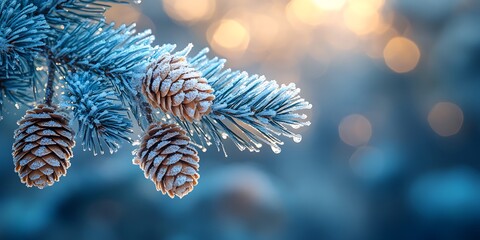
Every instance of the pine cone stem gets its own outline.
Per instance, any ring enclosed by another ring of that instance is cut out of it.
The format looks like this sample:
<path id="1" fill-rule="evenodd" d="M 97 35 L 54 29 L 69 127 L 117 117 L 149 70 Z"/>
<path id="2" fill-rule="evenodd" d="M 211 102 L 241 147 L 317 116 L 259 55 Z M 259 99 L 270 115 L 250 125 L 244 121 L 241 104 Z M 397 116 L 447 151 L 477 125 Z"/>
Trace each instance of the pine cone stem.
<path id="1" fill-rule="evenodd" d="M 149 124 L 152 124 L 154 121 L 152 115 L 152 109 L 148 103 L 144 102 L 141 104 L 143 105 L 144 113 L 146 117 Z"/>
<path id="2" fill-rule="evenodd" d="M 47 106 L 51 106 L 52 105 L 52 101 L 54 94 L 54 89 L 55 69 L 55 63 L 53 60 L 49 60 L 48 71 L 48 79 L 46 88 L 45 93 L 45 98 L 44 102 Z"/>
<path id="3" fill-rule="evenodd" d="M 150 124 L 154 123 L 153 114 L 152 116 L 153 111 L 149 103 L 145 101 L 140 92 L 138 92 L 135 97 L 137 102 L 140 107 L 142 114 L 146 117 L 148 124 Z"/>

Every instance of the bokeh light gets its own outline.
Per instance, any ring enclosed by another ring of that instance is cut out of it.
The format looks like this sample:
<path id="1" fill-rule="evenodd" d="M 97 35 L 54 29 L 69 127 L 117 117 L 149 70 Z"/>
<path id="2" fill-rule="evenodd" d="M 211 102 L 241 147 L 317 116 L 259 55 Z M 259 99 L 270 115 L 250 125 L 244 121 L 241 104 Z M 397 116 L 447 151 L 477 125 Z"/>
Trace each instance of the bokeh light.
<path id="1" fill-rule="evenodd" d="M 114 22 L 118 24 L 130 24 L 138 22 L 141 17 L 142 17 L 142 13 L 132 5 L 117 5 L 110 9 L 106 12 L 106 18 L 108 22 Z"/>
<path id="2" fill-rule="evenodd" d="M 348 0 L 348 5 L 353 8 L 360 12 L 361 11 L 366 13 L 367 14 L 371 14 L 382 9 L 385 3 L 385 0 Z"/>
<path id="3" fill-rule="evenodd" d="M 197 0 L 193 1 L 189 0 L 163 0 L 163 5 L 166 12 L 169 16 L 178 21 L 187 23 L 191 23 L 199 21 L 208 19 L 212 16 L 215 11 L 216 7 L 216 0 Z"/>
<path id="4" fill-rule="evenodd" d="M 268 50 L 269 48 L 274 42 L 280 31 L 280 27 L 277 21 L 272 17 L 265 14 L 255 14 L 251 16 L 251 22 L 255 24 L 250 24 L 251 40 L 251 46 L 255 48 L 256 51 Z"/>
<path id="5" fill-rule="evenodd" d="M 302 23 L 308 25 L 315 26 L 321 24 L 326 21 L 326 13 L 321 9 L 319 5 L 311 0 L 291 0 L 286 6 L 286 15 L 291 24 L 298 25 L 298 23 Z"/>
<path id="6" fill-rule="evenodd" d="M 372 135 L 372 127 L 370 122 L 367 118 L 362 115 L 358 114 L 353 114 L 344 118 L 341 122 L 339 126 L 339 135 L 342 141 L 349 145 L 354 146 L 358 146 L 362 145 L 367 144 L 370 139 Z"/>
<path id="7" fill-rule="evenodd" d="M 404 73 L 409 72 L 416 68 L 420 58 L 420 51 L 417 45 L 411 40 L 407 38 L 403 37 L 393 37 L 387 44 L 384 49 L 383 53 L 385 62 L 390 69 L 398 73 Z"/>
<path id="8" fill-rule="evenodd" d="M 391 38 L 398 36 L 398 32 L 394 29 L 393 28 L 389 28 L 383 32 L 381 32 L 381 34 L 371 41 L 370 41 L 365 44 L 365 52 L 369 57 L 377 59 L 382 59 L 383 61 L 383 52 L 385 47 Z M 383 22 L 380 24 L 386 24 L 388 25 L 390 23 Z M 385 27 L 387 26 L 382 26 L 379 28 Z M 378 30 L 378 28 L 377 27 L 376 34 Z"/>
<path id="9" fill-rule="evenodd" d="M 356 9 L 355 7 L 349 6 L 344 13 L 344 17 L 345 25 L 353 32 L 359 35 L 364 35 L 372 32 L 376 29 L 379 24 L 380 20 L 380 16 L 378 13 Z"/>
<path id="10" fill-rule="evenodd" d="M 432 129 L 439 135 L 444 137 L 454 135 L 458 133 L 462 127 L 464 118 L 463 111 L 456 104 L 449 102 L 439 102 L 433 107 L 428 115 L 428 121 Z"/>
<path id="11" fill-rule="evenodd" d="M 342 9 L 346 2 L 346 0 L 313 0 L 314 4 L 318 6 L 320 8 L 324 10 L 338 10 Z"/>
<path id="12" fill-rule="evenodd" d="M 432 171 L 423 175 L 414 181 L 410 188 L 408 196 L 409 203 L 414 208 L 417 215 L 429 221 L 442 221 L 454 219 L 455 223 L 471 220 L 475 223 L 478 219 L 480 212 L 480 195 L 478 189 L 480 182 L 480 175 L 477 169 L 464 166 L 457 166 L 442 170 Z"/>
<path id="13" fill-rule="evenodd" d="M 250 35 L 248 30 L 246 26 L 238 20 L 234 19 L 224 19 L 219 22 L 211 27 L 207 32 L 207 37 L 212 48 L 217 52 L 225 56 L 235 55 L 237 56 L 245 51 L 249 44 L 250 40 Z"/>

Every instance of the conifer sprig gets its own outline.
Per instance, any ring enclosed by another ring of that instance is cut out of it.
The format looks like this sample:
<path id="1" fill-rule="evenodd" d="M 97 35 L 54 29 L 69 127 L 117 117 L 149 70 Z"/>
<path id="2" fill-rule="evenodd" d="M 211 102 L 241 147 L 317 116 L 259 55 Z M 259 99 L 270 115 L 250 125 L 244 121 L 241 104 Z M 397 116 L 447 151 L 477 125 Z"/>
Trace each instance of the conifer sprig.
<path id="1" fill-rule="evenodd" d="M 194 123 L 178 121 L 203 146 L 208 146 L 213 142 L 219 150 L 225 151 L 223 144 L 223 139 L 230 138 L 240 150 L 258 151 L 264 142 L 271 147 L 274 152 L 280 152 L 280 146 L 284 143 L 277 137 L 281 135 L 291 138 L 296 142 L 301 141 L 301 135 L 295 133 L 291 130 L 310 125 L 306 120 L 306 115 L 297 113 L 303 110 L 310 109 L 311 105 L 298 95 L 300 91 L 294 84 L 280 85 L 275 81 L 267 81 L 264 76 L 255 75 L 249 76 L 247 72 L 233 71 L 229 69 L 223 70 L 226 60 L 217 58 L 209 59 L 206 55 L 209 50 L 204 49 L 194 57 L 189 59 L 190 63 L 203 74 L 215 91 L 216 98 L 212 107 L 212 112 L 200 121 Z"/>
<path id="2" fill-rule="evenodd" d="M 225 59 L 207 57 L 208 49 L 201 50 L 194 58 L 188 56 L 192 49 L 192 44 L 179 51 L 175 51 L 176 45 L 170 44 L 155 46 L 151 31 L 136 33 L 135 24 L 116 27 L 114 23 L 106 23 L 104 15 L 110 4 L 129 3 L 123 0 L 0 0 L 0 112 L 3 105 L 4 96 L 16 104 L 29 104 L 43 98 L 43 104 L 39 104 L 25 115 L 15 136 L 14 153 L 16 170 L 27 185 L 41 187 L 50 185 L 66 172 L 72 156 L 73 133 L 77 132 L 84 149 L 95 153 L 116 152 L 123 142 L 129 142 L 135 120 L 145 134 L 136 161 L 162 192 L 182 197 L 192 190 L 199 177 L 197 173 L 199 157 L 194 145 L 204 150 L 212 144 L 225 153 L 224 140 L 230 138 L 240 150 L 259 151 L 263 143 L 269 145 L 274 152 L 279 153 L 282 142 L 281 136 L 286 136 L 299 143 L 302 137 L 293 130 L 311 124 L 300 111 L 312 108 L 310 104 L 298 95 L 300 91 L 294 84 L 281 85 L 264 77 L 224 68 Z M 65 109 L 70 110 L 77 125 L 75 130 L 70 124 L 69 118 L 63 115 Z"/>
<path id="3" fill-rule="evenodd" d="M 78 121 L 79 128 L 78 132 L 82 140 L 83 150 L 91 150 L 95 154 L 99 153 L 104 154 L 103 142 L 108 148 L 111 154 L 119 149 L 121 141 L 131 142 L 129 136 L 132 132 L 132 123 L 126 116 L 127 110 L 121 103 L 116 96 L 115 92 L 110 89 L 97 77 L 87 72 L 72 73 L 66 78 L 67 86 L 67 91 L 65 97 L 65 104 L 74 111 L 74 119 Z"/>
<path id="4" fill-rule="evenodd" d="M 34 4 L 39 8 L 36 12 L 39 15 L 44 15 L 48 23 L 57 30 L 62 30 L 66 22 L 80 24 L 86 21 L 100 21 L 105 19 L 104 14 L 111 6 L 111 4 L 128 3 L 128 1 L 122 0 L 50 0 L 30 0 L 28 1 Z"/>
<path id="5" fill-rule="evenodd" d="M 139 34 L 135 33 L 135 25 L 123 25 L 117 28 L 113 24 L 107 24 L 103 22 L 93 23 L 94 24 L 87 23 L 69 27 L 61 34 L 56 42 L 51 48 L 52 57 L 58 62 L 65 65 L 71 69 L 81 70 L 91 72 L 102 77 L 105 81 L 109 79 L 120 95 L 127 91 L 134 92 L 135 90 L 131 87 L 130 80 L 136 77 L 136 74 L 144 70 L 148 58 L 155 49 L 151 45 L 154 39 L 149 30 Z"/>
<path id="6" fill-rule="evenodd" d="M 31 4 L 22 4 L 21 1 L 13 0 L 0 2 L 0 67 L 9 70 L 15 70 L 32 73 L 31 64 L 33 57 L 43 49 L 49 28 L 43 15 L 33 15 L 37 7 Z"/>

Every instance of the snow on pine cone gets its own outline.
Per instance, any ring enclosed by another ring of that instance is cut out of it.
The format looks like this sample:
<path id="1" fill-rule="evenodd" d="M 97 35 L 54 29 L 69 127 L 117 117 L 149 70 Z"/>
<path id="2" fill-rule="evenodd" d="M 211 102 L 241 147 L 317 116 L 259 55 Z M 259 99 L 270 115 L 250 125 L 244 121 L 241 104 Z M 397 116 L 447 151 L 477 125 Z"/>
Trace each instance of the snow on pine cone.
<path id="1" fill-rule="evenodd" d="M 75 144 L 73 131 L 69 126 L 69 119 L 66 117 L 56 112 L 56 107 L 40 104 L 36 108 L 27 111 L 25 116 L 18 122 L 19 127 L 14 134 L 15 141 L 12 147 L 15 169 L 18 173 L 22 183 L 24 183 L 29 187 L 35 186 L 41 189 L 47 185 L 50 186 L 55 182 L 59 180 L 60 176 L 65 175 L 70 165 L 69 159 L 73 156 L 72 149 Z"/>
<path id="2" fill-rule="evenodd" d="M 177 125 L 173 124 L 152 123 L 142 140 L 141 144 L 133 163 L 139 165 L 142 170 L 144 170 L 145 177 L 150 179 L 155 183 L 157 190 L 159 190 L 164 194 L 168 194 L 172 199 L 175 195 L 181 198 L 193 190 L 194 186 L 198 183 L 199 174 L 197 172 L 199 168 L 199 159 L 197 151 L 190 143 L 190 139 L 186 134 L 186 132 Z"/>
<path id="3" fill-rule="evenodd" d="M 213 89 L 208 83 L 206 79 L 202 77 L 201 73 L 194 68 L 190 67 L 185 57 L 173 55 L 166 53 L 148 67 L 146 75 L 143 79 L 142 86 L 142 90 L 148 101 L 154 107 L 159 108 L 166 112 L 178 117 L 182 120 L 192 121 L 195 120 L 200 120 L 202 116 L 210 112 L 212 103 L 215 97 L 213 94 Z"/>

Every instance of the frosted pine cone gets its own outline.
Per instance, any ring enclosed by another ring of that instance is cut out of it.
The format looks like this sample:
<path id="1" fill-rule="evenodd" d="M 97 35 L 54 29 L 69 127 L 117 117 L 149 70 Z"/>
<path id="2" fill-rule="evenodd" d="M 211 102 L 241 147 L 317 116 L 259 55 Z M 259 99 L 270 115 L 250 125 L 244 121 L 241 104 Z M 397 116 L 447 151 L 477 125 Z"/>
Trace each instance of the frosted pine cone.
<path id="1" fill-rule="evenodd" d="M 73 156 L 72 149 L 75 144 L 73 131 L 69 126 L 69 120 L 64 116 L 56 112 L 56 108 L 41 104 L 35 108 L 27 111 L 25 116 L 18 122 L 19 127 L 14 134 L 15 141 L 12 147 L 15 167 L 15 171 L 19 174 L 21 181 L 29 187 L 35 186 L 41 189 L 47 185 L 50 186 L 55 182 L 59 180 L 60 176 L 65 175 L 70 165 L 69 159 Z"/>
<path id="2" fill-rule="evenodd" d="M 186 136 L 186 132 L 178 126 L 174 124 L 167 124 L 155 123 L 150 126 L 142 140 L 140 148 L 133 162 L 138 165 L 144 171 L 145 177 L 150 179 L 155 183 L 157 190 L 159 190 L 164 194 L 168 194 L 172 199 L 175 195 L 181 198 L 188 194 L 198 182 L 199 175 L 197 172 L 199 168 L 199 158 L 195 149 L 190 143 L 190 138 Z"/>
<path id="3" fill-rule="evenodd" d="M 202 78 L 201 73 L 190 66 L 184 56 L 177 56 L 166 53 L 155 62 L 149 66 L 147 73 L 142 82 L 142 90 L 151 105 L 175 116 L 189 121 L 200 120 L 202 116 L 210 112 L 212 103 L 214 99 L 213 90 L 205 78 Z"/>

